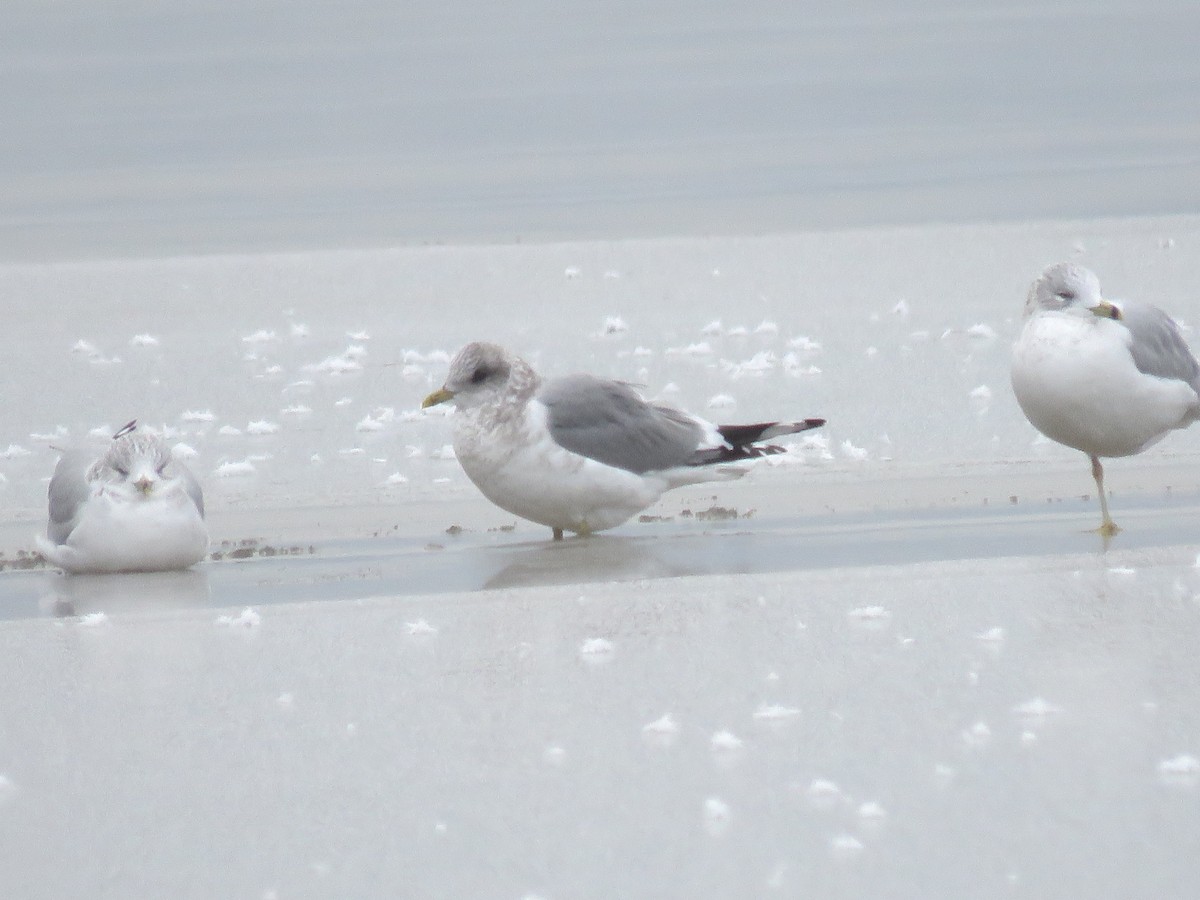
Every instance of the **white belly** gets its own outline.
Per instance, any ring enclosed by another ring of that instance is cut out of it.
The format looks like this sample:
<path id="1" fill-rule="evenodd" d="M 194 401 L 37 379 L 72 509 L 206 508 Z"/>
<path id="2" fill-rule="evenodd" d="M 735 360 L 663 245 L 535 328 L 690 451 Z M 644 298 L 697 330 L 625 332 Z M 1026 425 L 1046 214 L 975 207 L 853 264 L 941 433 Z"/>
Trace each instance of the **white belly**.
<path id="1" fill-rule="evenodd" d="M 457 458 L 470 479 L 492 503 L 520 517 L 551 527 L 582 533 L 593 532 L 615 527 L 655 502 L 670 485 L 667 478 L 654 473 L 640 475 L 606 465 L 570 452 L 553 443 L 545 432 L 539 433 L 525 425 L 525 440 L 501 449 L 475 431 L 468 415 L 463 415 L 456 430 L 454 446 Z"/>
<path id="2" fill-rule="evenodd" d="M 1134 455 L 1160 439 L 1171 430 L 1189 425 L 1200 411 L 1200 399 L 1189 385 L 1179 380 L 1159 378 L 1138 371 L 1127 348 L 1128 335 L 1123 326 L 1111 321 L 1065 313 L 1040 313 L 1029 319 L 1014 349 L 1011 375 L 1014 392 L 1021 408 L 1034 427 L 1053 440 L 1086 453 L 1109 457 Z"/>
<path id="3" fill-rule="evenodd" d="M 63 545 L 53 545 L 43 540 L 38 543 L 46 558 L 70 572 L 166 571 L 185 568 L 203 559 L 209 546 L 207 528 L 195 505 L 180 487 L 155 496 L 144 498 L 115 498 L 105 489 L 97 491 L 85 504 L 78 522 Z"/>

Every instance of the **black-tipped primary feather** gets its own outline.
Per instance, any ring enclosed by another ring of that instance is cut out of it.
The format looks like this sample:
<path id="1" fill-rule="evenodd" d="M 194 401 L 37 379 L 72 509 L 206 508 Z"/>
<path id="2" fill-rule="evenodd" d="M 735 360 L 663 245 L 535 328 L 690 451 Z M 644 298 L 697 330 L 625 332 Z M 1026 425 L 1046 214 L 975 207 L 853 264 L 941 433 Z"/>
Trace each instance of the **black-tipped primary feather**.
<path id="1" fill-rule="evenodd" d="M 813 418 L 795 422 L 781 423 L 777 422 L 742 425 L 719 425 L 717 429 L 729 446 L 696 451 L 688 465 L 699 466 L 733 462 L 786 452 L 786 448 L 776 445 L 764 445 L 757 442 L 784 435 L 797 433 L 820 427 L 826 423 L 824 419 Z"/>

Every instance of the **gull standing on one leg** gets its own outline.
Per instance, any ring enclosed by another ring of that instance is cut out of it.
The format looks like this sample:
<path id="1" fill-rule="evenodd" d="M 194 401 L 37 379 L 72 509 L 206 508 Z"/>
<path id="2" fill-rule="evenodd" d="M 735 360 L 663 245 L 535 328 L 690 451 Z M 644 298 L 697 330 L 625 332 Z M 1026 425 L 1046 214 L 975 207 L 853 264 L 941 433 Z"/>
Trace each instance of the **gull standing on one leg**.
<path id="1" fill-rule="evenodd" d="M 1047 437 L 1089 455 L 1103 513 L 1099 533 L 1109 537 L 1119 530 L 1109 514 L 1100 458 L 1135 455 L 1164 437 L 1171 430 L 1187 427 L 1200 416 L 1200 365 L 1189 350 L 1175 322 L 1157 306 L 1133 301 L 1105 301 L 1096 275 L 1084 267 L 1065 262 L 1049 266 L 1032 284 L 1025 306 L 1025 325 L 1013 350 L 1011 378 L 1016 399 L 1030 422 Z"/>
<path id="2" fill-rule="evenodd" d="M 37 536 L 38 549 L 49 562 L 71 573 L 158 571 L 183 569 L 203 559 L 209 546 L 201 488 L 186 466 L 172 458 L 171 451 L 158 436 L 135 432 L 136 420 L 118 431 L 105 452 L 97 458 L 95 452 L 83 449 L 66 451 L 57 464 L 49 485 L 49 519 L 46 537 Z"/>
<path id="3" fill-rule="evenodd" d="M 822 426 L 824 419 L 720 427 L 668 406 L 646 402 L 626 383 L 581 374 L 543 380 L 525 361 L 492 343 L 468 343 L 452 360 L 445 385 L 425 398 L 423 408 L 453 400 L 458 408 L 454 452 L 467 475 L 490 501 L 513 514 L 550 527 L 557 541 L 567 531 L 584 534 L 615 527 L 655 502 L 666 490 L 688 484 L 741 477 L 743 469 L 722 464 L 782 452 L 782 448 L 757 442 Z"/>

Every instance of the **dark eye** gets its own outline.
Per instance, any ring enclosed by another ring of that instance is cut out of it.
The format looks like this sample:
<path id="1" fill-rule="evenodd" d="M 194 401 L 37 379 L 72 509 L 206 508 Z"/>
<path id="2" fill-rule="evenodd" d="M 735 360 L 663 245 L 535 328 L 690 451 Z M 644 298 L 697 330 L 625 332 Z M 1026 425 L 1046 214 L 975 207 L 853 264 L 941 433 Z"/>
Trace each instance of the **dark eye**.
<path id="1" fill-rule="evenodd" d="M 488 378 L 491 373 L 486 367 L 480 367 L 475 370 L 471 377 L 471 382 L 474 384 L 480 384 Z"/>
<path id="2" fill-rule="evenodd" d="M 1057 295 L 1068 303 L 1073 301 L 1078 297 L 1075 291 L 1068 289 L 1064 289 L 1059 291 Z"/>
<path id="3" fill-rule="evenodd" d="M 163 475 L 166 468 L 169 462 L 164 462 L 157 466 L 156 471 L 159 476 Z"/>
<path id="4" fill-rule="evenodd" d="M 126 468 L 119 466 L 114 466 L 114 468 L 119 475 L 123 477 L 128 477 L 129 472 Z"/>

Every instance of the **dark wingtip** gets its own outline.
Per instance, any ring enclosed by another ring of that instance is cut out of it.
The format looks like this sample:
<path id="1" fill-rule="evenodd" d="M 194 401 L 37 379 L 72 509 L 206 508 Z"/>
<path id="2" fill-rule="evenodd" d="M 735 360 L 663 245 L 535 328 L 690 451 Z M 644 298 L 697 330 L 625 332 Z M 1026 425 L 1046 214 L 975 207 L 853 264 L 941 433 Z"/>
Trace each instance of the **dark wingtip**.
<path id="1" fill-rule="evenodd" d="M 135 419 L 130 421 L 123 426 L 113 435 L 113 439 L 115 440 L 132 432 L 136 429 L 137 424 L 137 420 Z"/>

